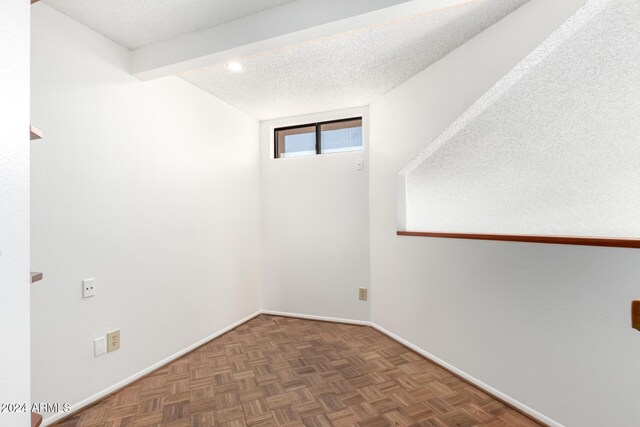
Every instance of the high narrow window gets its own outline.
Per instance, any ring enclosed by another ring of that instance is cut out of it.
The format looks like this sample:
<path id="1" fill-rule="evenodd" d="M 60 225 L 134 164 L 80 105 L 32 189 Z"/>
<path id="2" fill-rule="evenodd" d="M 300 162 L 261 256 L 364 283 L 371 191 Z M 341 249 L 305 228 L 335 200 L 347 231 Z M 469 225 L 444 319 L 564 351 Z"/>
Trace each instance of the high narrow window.
<path id="1" fill-rule="evenodd" d="M 316 127 L 313 125 L 295 126 L 294 127 L 282 128 L 276 130 L 276 158 L 316 154 Z"/>
<path id="2" fill-rule="evenodd" d="M 275 158 L 332 153 L 363 150 L 362 135 L 362 117 L 346 119 L 279 128 L 275 129 Z"/>
<path id="3" fill-rule="evenodd" d="M 320 154 L 362 150 L 362 118 L 353 119 L 322 123 L 319 124 L 321 145 Z"/>

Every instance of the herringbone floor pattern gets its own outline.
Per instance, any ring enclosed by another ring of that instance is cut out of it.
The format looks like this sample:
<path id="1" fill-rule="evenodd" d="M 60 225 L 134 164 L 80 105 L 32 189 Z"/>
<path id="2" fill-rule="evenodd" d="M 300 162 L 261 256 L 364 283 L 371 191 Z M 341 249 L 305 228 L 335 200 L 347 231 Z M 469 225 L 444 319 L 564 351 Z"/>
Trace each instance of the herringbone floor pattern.
<path id="1" fill-rule="evenodd" d="M 64 421 L 57 427 L 130 426 L 202 427 L 221 426 L 307 426 L 312 427 L 339 426 L 488 426 L 537 426 L 534 422 L 371 328 L 272 316 L 261 315 Z"/>

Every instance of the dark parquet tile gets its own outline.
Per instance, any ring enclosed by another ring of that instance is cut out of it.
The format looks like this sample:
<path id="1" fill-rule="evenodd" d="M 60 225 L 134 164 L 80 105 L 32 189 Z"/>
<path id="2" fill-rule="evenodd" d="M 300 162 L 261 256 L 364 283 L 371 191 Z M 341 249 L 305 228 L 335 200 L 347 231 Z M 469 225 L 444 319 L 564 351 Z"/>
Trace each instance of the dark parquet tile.
<path id="1" fill-rule="evenodd" d="M 371 427 L 402 426 L 469 427 L 473 426 L 496 427 L 526 427 L 538 424 L 371 328 L 265 315 L 261 315 L 56 425 L 60 427 L 143 427 L 200 427 L 291 426 L 326 427 L 359 426 Z"/>

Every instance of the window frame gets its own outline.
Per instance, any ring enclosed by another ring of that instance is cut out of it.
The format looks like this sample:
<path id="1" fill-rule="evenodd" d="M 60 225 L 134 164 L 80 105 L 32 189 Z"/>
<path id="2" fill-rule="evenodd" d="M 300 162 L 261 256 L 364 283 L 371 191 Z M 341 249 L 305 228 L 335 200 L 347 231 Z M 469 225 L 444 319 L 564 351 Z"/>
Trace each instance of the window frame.
<path id="1" fill-rule="evenodd" d="M 322 146 L 321 127 L 323 125 L 359 120 L 361 123 L 361 128 L 363 128 L 364 122 L 364 117 L 362 115 L 353 117 L 315 122 L 301 124 L 274 128 L 273 134 L 273 138 L 274 159 L 286 158 L 279 155 L 278 131 L 283 131 L 308 127 L 315 127 L 315 148 L 316 152 L 315 155 L 321 155 Z M 363 136 L 359 150 L 344 151 L 347 152 L 364 151 L 364 136 Z M 339 154 L 337 153 L 326 153 L 329 154 Z"/>

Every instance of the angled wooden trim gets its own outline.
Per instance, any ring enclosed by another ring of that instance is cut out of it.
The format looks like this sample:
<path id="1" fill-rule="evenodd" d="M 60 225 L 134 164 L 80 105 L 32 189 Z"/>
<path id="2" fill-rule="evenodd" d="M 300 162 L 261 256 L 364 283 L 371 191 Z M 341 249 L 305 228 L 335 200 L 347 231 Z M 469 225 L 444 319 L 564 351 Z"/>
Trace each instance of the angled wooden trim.
<path id="1" fill-rule="evenodd" d="M 640 300 L 636 300 L 632 302 L 631 308 L 632 328 L 636 329 L 640 332 Z"/>
<path id="2" fill-rule="evenodd" d="M 640 239 L 624 238 L 589 237 L 567 236 L 535 235 L 493 234 L 469 233 L 432 232 L 397 231 L 398 236 L 432 237 L 441 238 L 503 241 L 554 244 L 594 246 L 630 248 L 640 248 Z"/>
<path id="3" fill-rule="evenodd" d="M 41 424 L 43 420 L 43 419 L 42 415 L 35 413 L 32 412 L 31 415 L 31 427 L 39 427 Z"/>
<path id="4" fill-rule="evenodd" d="M 43 279 L 43 273 L 37 272 L 31 272 L 31 283 L 34 283 L 39 281 Z"/>
<path id="5" fill-rule="evenodd" d="M 30 140 L 35 140 L 43 138 L 43 132 L 36 128 L 31 125 L 30 126 Z"/>
<path id="6" fill-rule="evenodd" d="M 37 3 L 39 0 L 31 0 L 31 4 Z"/>

